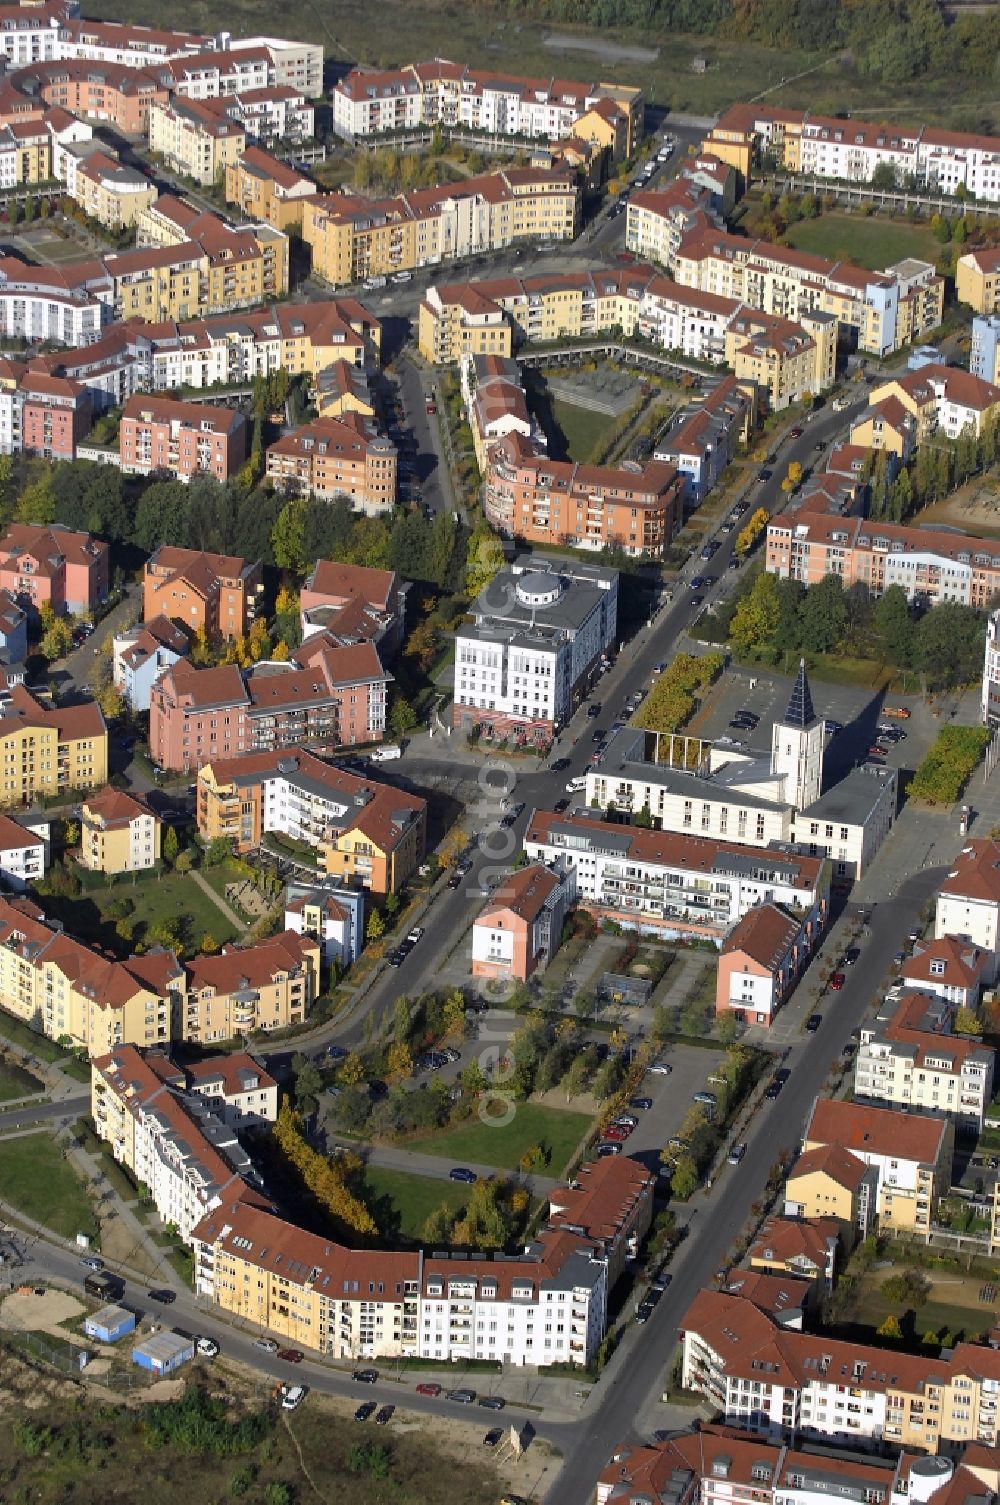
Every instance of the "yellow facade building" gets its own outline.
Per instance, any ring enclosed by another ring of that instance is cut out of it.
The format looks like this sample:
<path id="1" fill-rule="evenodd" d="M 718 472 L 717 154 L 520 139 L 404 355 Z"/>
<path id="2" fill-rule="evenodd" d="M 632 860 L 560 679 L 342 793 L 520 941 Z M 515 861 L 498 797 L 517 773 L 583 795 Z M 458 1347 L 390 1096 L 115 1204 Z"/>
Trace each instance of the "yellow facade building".
<path id="1" fill-rule="evenodd" d="M 303 201 L 302 236 L 311 251 L 313 272 L 334 285 L 393 274 L 457 258 L 494 251 L 523 240 L 562 241 L 573 239 L 579 227 L 580 195 L 574 176 L 569 171 L 526 168 L 508 169 L 450 185 L 377 201 L 345 193 L 320 195 Z"/>
<path id="2" fill-rule="evenodd" d="M 996 248 L 983 248 L 965 254 L 958 259 L 956 265 L 956 294 L 958 301 L 967 304 L 978 314 L 991 315 L 1000 309 L 1000 251 Z"/>
<path id="3" fill-rule="evenodd" d="M 109 786 L 82 803 L 80 811 L 81 846 L 80 863 L 89 870 L 111 874 L 143 871 L 153 868 L 161 856 L 161 820 L 144 801 L 129 793 Z"/>
<path id="4" fill-rule="evenodd" d="M 149 116 L 149 144 L 152 151 L 161 154 L 170 168 L 208 188 L 224 177 L 226 169 L 235 163 L 246 146 L 245 130 L 235 120 L 208 108 L 201 102 L 174 94 L 168 101 L 151 100 Z"/>
<path id="5" fill-rule="evenodd" d="M 94 701 L 55 709 L 43 704 L 22 685 L 15 685 L 0 714 L 0 806 L 29 804 L 37 796 L 88 790 L 108 782 L 108 742 L 106 724 L 99 708 Z"/>
<path id="6" fill-rule="evenodd" d="M 225 194 L 227 202 L 236 206 L 245 217 L 257 221 L 264 221 L 284 232 L 302 227 L 303 203 L 317 194 L 316 184 L 290 166 L 257 147 L 249 145 L 234 163 L 227 166 L 225 176 Z"/>

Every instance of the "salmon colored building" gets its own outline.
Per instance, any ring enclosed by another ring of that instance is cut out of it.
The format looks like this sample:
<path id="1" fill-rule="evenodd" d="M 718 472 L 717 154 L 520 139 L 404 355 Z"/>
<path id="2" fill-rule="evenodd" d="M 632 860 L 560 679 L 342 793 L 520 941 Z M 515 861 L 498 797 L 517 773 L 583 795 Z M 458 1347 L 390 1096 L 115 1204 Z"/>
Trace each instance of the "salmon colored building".
<path id="1" fill-rule="evenodd" d="M 20 387 L 23 397 L 21 412 L 22 447 L 25 453 L 48 459 L 69 461 L 76 458 L 77 445 L 89 432 L 92 422 L 92 396 L 85 386 L 67 378 L 28 371 L 21 380 Z"/>
<path id="2" fill-rule="evenodd" d="M 801 916 L 773 904 L 763 904 L 747 913 L 735 927 L 723 945 L 717 971 L 716 1014 L 734 1012 L 750 1023 L 769 1025 L 794 986 L 807 963 L 821 931 L 821 924 L 812 916 Z"/>
<path id="3" fill-rule="evenodd" d="M 147 623 L 160 616 L 180 625 L 191 635 L 203 630 L 210 638 L 234 639 L 246 633 L 254 621 L 263 586 L 261 562 L 164 545 L 153 554 L 145 565 L 143 588 L 143 618 Z"/>
<path id="4" fill-rule="evenodd" d="M 137 394 L 129 398 L 123 410 L 119 434 L 121 468 L 124 474 L 148 475 L 153 471 L 164 472 L 186 482 L 196 475 L 207 474 L 225 482 L 244 462 L 247 455 L 247 425 L 243 414 L 234 409 Z"/>
<path id="5" fill-rule="evenodd" d="M 472 974 L 479 977 L 515 979 L 524 982 L 547 965 L 559 947 L 566 912 L 576 895 L 575 870 L 536 863 L 515 871 L 497 889 L 473 924 Z"/>
<path id="6" fill-rule="evenodd" d="M 49 527 L 13 522 L 0 542 L 0 588 L 8 591 L 24 609 L 37 612 L 42 605 L 49 605 L 57 615 L 67 612 L 78 613 L 91 610 L 107 597 L 109 585 L 109 544 L 85 534 L 54 524 Z"/>

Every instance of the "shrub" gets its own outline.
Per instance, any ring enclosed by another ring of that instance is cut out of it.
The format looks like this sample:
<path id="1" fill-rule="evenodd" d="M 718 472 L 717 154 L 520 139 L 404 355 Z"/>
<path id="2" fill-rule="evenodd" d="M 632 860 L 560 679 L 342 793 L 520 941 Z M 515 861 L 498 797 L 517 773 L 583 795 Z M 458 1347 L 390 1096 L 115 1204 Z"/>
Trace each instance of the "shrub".
<path id="1" fill-rule="evenodd" d="M 990 733 L 985 727 L 947 726 L 942 728 L 917 770 L 910 785 L 910 795 L 933 804 L 951 804 L 957 800 L 980 760 L 989 741 Z"/>

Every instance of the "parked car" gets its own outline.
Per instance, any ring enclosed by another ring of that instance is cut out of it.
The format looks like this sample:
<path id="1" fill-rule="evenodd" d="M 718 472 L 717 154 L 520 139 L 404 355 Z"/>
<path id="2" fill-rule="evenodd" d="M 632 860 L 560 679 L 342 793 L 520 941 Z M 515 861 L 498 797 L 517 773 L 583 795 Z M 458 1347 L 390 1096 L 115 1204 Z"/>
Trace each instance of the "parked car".
<path id="1" fill-rule="evenodd" d="M 377 1409 L 377 1403 L 372 1401 L 361 1404 L 356 1410 L 354 1414 L 354 1419 L 358 1422 L 365 1422 L 374 1414 Z"/>
<path id="2" fill-rule="evenodd" d="M 346 1048 L 336 1044 L 332 1044 L 327 1047 L 327 1055 L 330 1060 L 337 1061 L 344 1059 L 348 1056 L 349 1052 Z"/>
<path id="3" fill-rule="evenodd" d="M 586 714 L 589 718 L 593 719 L 599 716 L 602 708 L 600 702 L 593 702 L 588 706 Z"/>
<path id="4" fill-rule="evenodd" d="M 737 1143 L 732 1146 L 727 1157 L 727 1163 L 731 1165 L 738 1165 L 745 1156 L 747 1147 L 745 1143 Z"/>
<path id="5" fill-rule="evenodd" d="M 496 1447 L 500 1442 L 504 1435 L 504 1428 L 497 1427 L 489 1430 L 485 1435 L 483 1439 L 483 1446 L 491 1449 Z"/>
<path id="6" fill-rule="evenodd" d="M 561 772 L 565 769 L 570 766 L 570 759 L 566 757 L 558 757 L 550 766 L 550 771 L 555 772 Z"/>
<path id="7" fill-rule="evenodd" d="M 459 1388 L 447 1392 L 447 1399 L 453 1402 L 463 1404 L 473 1404 L 476 1400 L 476 1393 L 473 1389 Z"/>
<path id="8" fill-rule="evenodd" d="M 819 1013 L 813 1013 L 806 1019 L 804 1027 L 807 1032 L 812 1034 L 817 1032 L 821 1026 L 823 1021 L 823 1016 Z"/>
<path id="9" fill-rule="evenodd" d="M 465 1184 L 474 1184 L 478 1178 L 475 1172 L 470 1169 L 459 1167 L 453 1167 L 449 1173 L 449 1179 L 453 1181 Z"/>
<path id="10" fill-rule="evenodd" d="M 613 1124 L 605 1130 L 605 1139 L 612 1142 L 624 1142 L 630 1135 L 632 1131 L 629 1127 L 617 1124 Z"/>
<path id="11" fill-rule="evenodd" d="M 479 1397 L 478 1404 L 480 1407 L 496 1411 L 504 1410 L 506 1402 L 503 1397 L 496 1395 L 485 1395 Z"/>
<path id="12" fill-rule="evenodd" d="M 149 1299 L 165 1305 L 173 1304 L 176 1299 L 176 1293 L 170 1289 L 153 1289 L 149 1291 Z"/>
<path id="13" fill-rule="evenodd" d="M 596 1158 L 606 1158 L 619 1155 L 622 1151 L 622 1147 L 621 1143 L 608 1141 L 599 1143 L 595 1151 Z"/>
<path id="14" fill-rule="evenodd" d="M 212 1339 L 205 1337 L 198 1337 L 196 1344 L 197 1351 L 201 1356 L 211 1358 L 217 1356 L 220 1351 L 219 1345 Z"/>
<path id="15" fill-rule="evenodd" d="M 354 1371 L 352 1377 L 355 1382 L 367 1384 L 375 1384 L 378 1380 L 378 1373 L 377 1369 L 367 1368 Z"/>
<path id="16" fill-rule="evenodd" d="M 439 1384 L 432 1382 L 422 1382 L 415 1387 L 416 1393 L 422 1395 L 430 1397 L 438 1397 L 442 1392 L 443 1387 Z"/>
<path id="17" fill-rule="evenodd" d="M 379 1426 L 383 1426 L 387 1425 L 395 1411 L 395 1406 L 391 1404 L 386 1404 L 379 1409 L 375 1417 L 375 1424 Z"/>
<path id="18" fill-rule="evenodd" d="M 635 1318 L 637 1324 L 642 1325 L 652 1316 L 654 1307 L 646 1301 L 644 1301 L 637 1307 Z"/>
<path id="19" fill-rule="evenodd" d="M 92 1256 L 81 1258 L 80 1263 L 84 1268 L 96 1271 L 104 1269 L 104 1261 L 98 1257 Z"/>
<path id="20" fill-rule="evenodd" d="M 268 1353 L 276 1353 L 278 1349 L 278 1344 L 272 1339 L 265 1337 L 260 1337 L 254 1341 L 254 1347 Z"/>
<path id="21" fill-rule="evenodd" d="M 300 1385 L 283 1388 L 281 1404 L 282 1409 L 289 1411 L 296 1410 L 306 1397 L 307 1388 Z"/>
<path id="22" fill-rule="evenodd" d="M 658 1060 L 654 1060 L 647 1068 L 650 1073 L 658 1075 L 670 1075 L 672 1072 L 672 1065 L 666 1061 Z"/>
<path id="23" fill-rule="evenodd" d="M 640 1111 L 649 1111 L 653 1106 L 653 1098 L 643 1096 L 630 1099 L 629 1106 Z"/>
<path id="24" fill-rule="evenodd" d="M 909 709 L 905 707 L 897 706 L 892 707 L 888 706 L 882 707 L 882 714 L 889 718 L 907 720 L 910 718 L 911 713 Z"/>
<path id="25" fill-rule="evenodd" d="M 553 809 L 556 814 L 564 813 L 569 808 L 570 802 L 569 798 L 563 797 L 554 803 Z"/>
<path id="26" fill-rule="evenodd" d="M 293 1348 L 278 1349 L 277 1357 L 282 1361 L 297 1364 L 302 1362 L 304 1355 L 301 1351 Z"/>
<path id="27" fill-rule="evenodd" d="M 829 985 L 832 990 L 839 991 L 843 989 L 846 980 L 844 972 L 837 971 L 832 974 Z"/>

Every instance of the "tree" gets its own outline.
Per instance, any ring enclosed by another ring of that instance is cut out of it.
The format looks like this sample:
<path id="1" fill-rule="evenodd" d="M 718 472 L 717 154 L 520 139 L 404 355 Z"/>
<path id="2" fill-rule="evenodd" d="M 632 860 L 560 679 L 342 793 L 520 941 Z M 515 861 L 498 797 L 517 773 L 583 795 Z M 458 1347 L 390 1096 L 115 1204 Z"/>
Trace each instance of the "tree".
<path id="1" fill-rule="evenodd" d="M 567 1103 L 579 1096 L 585 1091 L 589 1077 L 590 1071 L 589 1065 L 585 1055 L 581 1053 L 574 1056 L 559 1085 L 565 1093 Z"/>
<path id="2" fill-rule="evenodd" d="M 897 185 L 897 167 L 891 162 L 885 161 L 877 164 L 872 174 L 871 183 L 873 188 L 884 190 L 894 190 Z"/>
<path id="3" fill-rule="evenodd" d="M 404 1041 L 394 1041 L 389 1047 L 387 1055 L 387 1069 L 390 1077 L 396 1079 L 402 1079 L 411 1077 L 413 1073 L 413 1059 L 409 1048 Z"/>
<path id="4" fill-rule="evenodd" d="M 890 1313 L 876 1330 L 878 1337 L 895 1342 L 902 1341 L 903 1333 L 898 1317 Z"/>
<path id="5" fill-rule="evenodd" d="M 277 568 L 287 570 L 297 576 L 305 576 L 310 561 L 306 549 L 306 501 L 301 498 L 293 498 L 284 507 L 278 517 L 271 534 L 271 547 Z"/>
<path id="6" fill-rule="evenodd" d="M 80 826 L 78 822 L 69 820 L 63 822 L 63 842 L 64 848 L 71 849 L 79 845 L 80 839 Z"/>
<path id="7" fill-rule="evenodd" d="M 64 617 L 55 617 L 43 635 L 39 646 L 43 656 L 51 662 L 63 656 L 72 647 L 72 630 Z"/>
<path id="8" fill-rule="evenodd" d="M 232 855 L 232 849 L 230 839 L 223 837 L 216 837 L 209 841 L 205 849 L 204 862 L 206 866 L 216 866 L 225 861 Z"/>
<path id="9" fill-rule="evenodd" d="M 741 558 L 746 556 L 766 529 L 769 519 L 766 509 L 758 508 L 752 515 L 749 521 L 737 536 L 735 551 Z"/>
<path id="10" fill-rule="evenodd" d="M 421 1230 L 422 1241 L 431 1248 L 450 1244 L 454 1217 L 452 1210 L 446 1203 L 441 1203 L 428 1214 Z"/>
<path id="11" fill-rule="evenodd" d="M 99 692 L 96 697 L 98 705 L 106 719 L 112 721 L 116 720 L 123 714 L 125 707 L 124 699 L 120 691 L 112 682 L 108 682 Z"/>
<path id="12" fill-rule="evenodd" d="M 173 825 L 168 825 L 164 834 L 161 847 L 163 859 L 173 867 L 179 854 L 179 841 L 176 829 Z"/>
<path id="13" fill-rule="evenodd" d="M 765 572 L 757 577 L 750 591 L 741 598 L 730 622 L 729 637 L 734 652 L 739 656 L 744 657 L 765 646 L 770 640 L 778 625 L 780 614 L 776 581 L 773 575 Z"/>
<path id="14" fill-rule="evenodd" d="M 967 1007 L 960 1007 L 956 1012 L 953 1026 L 955 1033 L 968 1036 L 979 1036 L 981 1029 L 980 1022 L 976 1011 Z"/>
<path id="15" fill-rule="evenodd" d="M 359 1056 L 355 1053 L 351 1053 L 344 1061 L 338 1072 L 338 1080 L 346 1086 L 356 1085 L 364 1080 L 365 1074 L 363 1064 Z"/>
<path id="16" fill-rule="evenodd" d="M 466 569 L 466 588 L 470 597 L 477 596 L 495 577 L 504 565 L 505 557 L 502 542 L 485 524 L 480 524 L 473 533 L 469 541 Z"/>
<path id="17" fill-rule="evenodd" d="M 827 652 L 835 647 L 843 635 L 848 615 L 841 578 L 834 574 L 828 574 L 806 592 L 799 611 L 802 648 L 808 652 Z"/>
<path id="18" fill-rule="evenodd" d="M 924 616 L 915 629 L 915 664 L 925 675 L 930 689 L 942 689 L 976 682 L 981 678 L 985 641 L 985 619 L 972 608 L 953 602 L 942 602 Z"/>
<path id="19" fill-rule="evenodd" d="M 682 1154 L 675 1164 L 671 1179 L 671 1194 L 679 1200 L 686 1200 L 696 1191 L 699 1184 L 699 1173 L 693 1157 L 688 1154 Z"/>
<path id="20" fill-rule="evenodd" d="M 401 995 L 394 1001 L 394 1013 L 393 1036 L 396 1041 L 405 1044 L 409 1042 L 412 1026 L 410 1002 L 406 997 Z"/>
<path id="21" fill-rule="evenodd" d="M 44 463 L 41 471 L 34 470 L 28 483 L 23 489 L 15 510 L 15 519 L 20 522 L 47 525 L 55 521 L 56 509 L 56 500 L 54 468 Z"/>
<path id="22" fill-rule="evenodd" d="M 914 651 L 914 628 L 905 591 L 901 586 L 891 585 L 882 594 L 874 608 L 874 626 L 882 642 L 884 652 L 888 661 L 897 667 L 906 668 L 912 663 Z"/>
<path id="23" fill-rule="evenodd" d="M 417 715 L 410 703 L 397 691 L 393 696 L 389 719 L 391 732 L 395 738 L 402 739 L 417 726 Z"/>
<path id="24" fill-rule="evenodd" d="M 385 933 L 385 925 L 381 913 L 376 909 L 372 909 L 368 917 L 366 928 L 366 937 L 369 943 L 381 940 Z"/>

